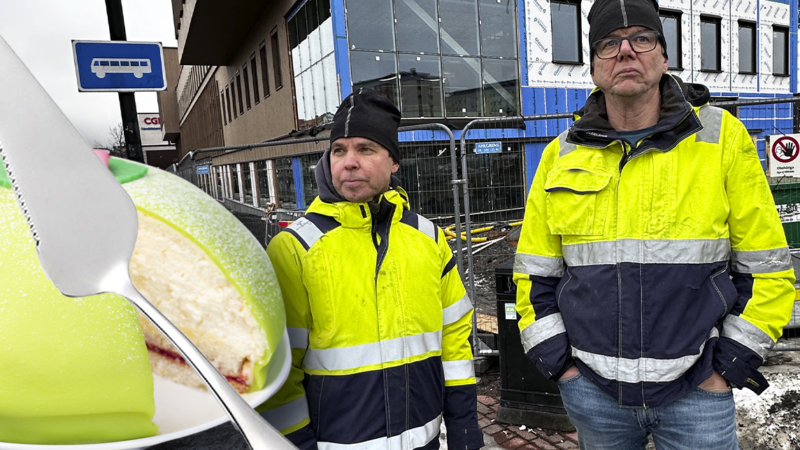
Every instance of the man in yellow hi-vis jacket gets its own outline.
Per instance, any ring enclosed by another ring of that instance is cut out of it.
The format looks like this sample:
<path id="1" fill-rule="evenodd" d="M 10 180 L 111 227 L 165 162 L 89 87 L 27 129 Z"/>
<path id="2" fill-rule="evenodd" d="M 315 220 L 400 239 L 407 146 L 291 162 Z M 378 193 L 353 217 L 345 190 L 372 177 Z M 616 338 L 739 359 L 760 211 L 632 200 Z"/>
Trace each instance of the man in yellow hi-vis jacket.
<path id="1" fill-rule="evenodd" d="M 545 376 L 558 382 L 565 408 L 577 429 L 582 449 L 644 449 L 650 433 L 659 449 L 738 449 L 732 386 L 762 392 L 768 383 L 757 370 L 790 317 L 794 298 L 794 274 L 783 230 L 753 142 L 742 123 L 728 112 L 708 105 L 709 93 L 703 85 L 688 85 L 667 73 L 666 47 L 656 4 L 651 0 L 596 0 L 589 14 L 593 80 L 597 85 L 571 127 L 547 146 L 531 186 L 514 268 L 521 335 L 525 351 Z"/>
<path id="2" fill-rule="evenodd" d="M 315 169 L 320 192 L 303 217 L 272 239 L 267 250 L 277 273 L 286 307 L 293 362 L 289 378 L 279 393 L 259 408 L 270 422 L 302 449 L 438 449 L 441 422 L 446 425 L 448 448 L 463 450 L 482 448 L 484 439 L 477 425 L 475 378 L 470 343 L 472 304 L 466 294 L 443 231 L 427 219 L 410 211 L 407 196 L 392 175 L 398 170 L 399 150 L 397 130 L 401 114 L 387 99 L 368 89 L 361 89 L 346 98 L 335 115 L 330 150 L 326 151 Z"/>

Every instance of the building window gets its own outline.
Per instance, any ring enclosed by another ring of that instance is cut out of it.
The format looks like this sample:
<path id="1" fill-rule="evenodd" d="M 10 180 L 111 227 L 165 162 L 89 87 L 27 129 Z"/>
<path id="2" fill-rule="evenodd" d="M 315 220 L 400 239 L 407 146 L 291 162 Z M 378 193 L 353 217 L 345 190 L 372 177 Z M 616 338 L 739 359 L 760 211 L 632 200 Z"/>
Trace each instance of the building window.
<path id="1" fill-rule="evenodd" d="M 234 81 L 234 77 L 230 80 L 231 92 L 231 98 L 230 98 L 232 105 L 233 116 L 235 120 L 238 116 L 237 109 L 236 97 L 237 98 L 236 94 L 236 90 Z"/>
<path id="2" fill-rule="evenodd" d="M 251 176 L 250 163 L 243 163 L 241 164 L 243 175 L 242 173 L 242 178 L 244 193 L 244 202 L 248 204 L 253 204 L 253 200 L 252 181 Z"/>
<path id="3" fill-rule="evenodd" d="M 281 65 L 281 61 L 279 49 L 279 44 L 278 35 L 275 31 L 271 36 L 271 47 L 273 59 L 273 67 L 275 86 L 276 91 L 282 87 Z"/>
<path id="4" fill-rule="evenodd" d="M 751 22 L 739 21 L 739 31 L 738 35 L 739 45 L 739 73 L 744 74 L 756 74 L 756 44 L 755 23 Z"/>
<path id="5" fill-rule="evenodd" d="M 244 102 L 242 97 L 242 91 L 241 76 L 238 71 L 235 76 L 236 84 L 236 97 L 238 97 L 239 115 L 244 115 Z"/>
<path id="6" fill-rule="evenodd" d="M 581 27 L 580 2 L 572 2 L 568 0 L 551 1 L 551 23 L 553 42 L 553 63 L 582 64 Z"/>
<path id="7" fill-rule="evenodd" d="M 256 105 L 260 103 L 260 98 L 258 86 L 258 75 L 255 54 L 251 55 L 250 64 L 253 83 L 253 97 Z"/>
<path id="8" fill-rule="evenodd" d="M 261 77 L 262 85 L 264 93 L 264 99 L 270 95 L 269 82 L 269 72 L 267 64 L 267 52 L 266 47 L 263 43 L 259 48 L 259 52 L 261 67 Z M 254 82 L 255 84 L 255 77 Z"/>
<path id="9" fill-rule="evenodd" d="M 721 72 L 720 49 L 720 18 L 716 17 L 701 16 L 701 71 L 716 72 Z"/>
<path id="10" fill-rule="evenodd" d="M 240 202 L 240 196 L 239 175 L 238 171 L 239 165 L 237 164 L 233 164 L 229 166 L 231 173 L 232 189 L 233 199 Z"/>
<path id="11" fill-rule="evenodd" d="M 271 194 L 273 190 L 270 181 L 273 178 L 267 161 L 265 160 L 256 162 L 256 166 L 258 189 L 259 199 L 258 206 L 264 208 L 268 207 L 270 203 Z"/>
<path id="12" fill-rule="evenodd" d="M 316 181 L 315 172 L 316 166 L 323 153 L 313 153 L 299 156 L 302 174 L 303 194 L 304 200 L 306 204 L 302 206 L 303 209 L 307 208 L 319 194 L 318 186 Z"/>
<path id="13" fill-rule="evenodd" d="M 493 0 L 398 0 L 378 2 L 367 0 L 346 0 L 352 83 L 354 92 L 363 87 L 373 88 L 396 104 L 405 117 L 463 117 L 516 115 L 519 110 L 519 68 L 516 30 L 517 18 L 516 3 Z"/>
<path id="14" fill-rule="evenodd" d="M 226 126 L 228 122 L 226 114 L 225 102 L 226 98 L 225 95 L 224 90 L 220 90 L 221 107 L 221 111 L 224 123 Z"/>
<path id="15" fill-rule="evenodd" d="M 788 54 L 789 46 L 788 36 L 789 36 L 788 28 L 775 25 L 773 25 L 773 76 L 788 76 L 789 74 Z"/>
<path id="16" fill-rule="evenodd" d="M 666 41 L 668 64 L 668 69 L 675 70 L 682 70 L 681 25 L 681 12 L 664 10 L 660 10 L 660 17 L 664 34 L 663 38 Z"/>
<path id="17" fill-rule="evenodd" d="M 249 74 L 248 73 L 247 64 L 245 63 L 242 67 L 242 74 L 244 82 L 244 94 L 246 102 L 246 106 L 247 110 L 251 109 Z"/>
<path id="18" fill-rule="evenodd" d="M 232 122 L 231 113 L 231 104 L 230 91 L 228 86 L 226 86 L 225 90 L 227 95 L 225 96 L 226 98 L 226 106 L 228 122 Z"/>
<path id="19" fill-rule="evenodd" d="M 305 129 L 331 121 L 339 103 L 339 95 L 334 53 L 333 28 L 329 0 L 309 0 L 288 20 L 290 52 L 292 56 L 293 71 L 297 110 L 298 128 Z"/>
<path id="20" fill-rule="evenodd" d="M 283 158 L 278 158 L 274 160 L 274 169 L 276 178 L 277 190 L 277 206 L 281 208 L 294 210 L 299 209 L 296 202 L 296 195 L 292 157 L 285 157 Z"/>

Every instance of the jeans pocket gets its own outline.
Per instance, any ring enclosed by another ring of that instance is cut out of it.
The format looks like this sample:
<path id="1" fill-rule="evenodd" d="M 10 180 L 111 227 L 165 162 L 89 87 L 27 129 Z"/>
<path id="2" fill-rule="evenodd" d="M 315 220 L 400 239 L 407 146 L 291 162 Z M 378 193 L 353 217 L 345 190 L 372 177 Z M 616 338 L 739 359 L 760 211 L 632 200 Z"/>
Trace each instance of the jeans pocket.
<path id="1" fill-rule="evenodd" d="M 709 396 L 719 398 L 724 398 L 733 396 L 733 390 L 730 388 L 724 391 L 715 391 L 704 389 L 700 387 L 697 387 L 696 390 L 698 393 Z"/>
<path id="2" fill-rule="evenodd" d="M 567 384 L 571 383 L 581 378 L 582 378 L 582 374 L 579 371 L 577 374 L 573 376 L 566 379 L 561 379 L 557 380 L 557 385 L 559 386 L 563 386 Z"/>

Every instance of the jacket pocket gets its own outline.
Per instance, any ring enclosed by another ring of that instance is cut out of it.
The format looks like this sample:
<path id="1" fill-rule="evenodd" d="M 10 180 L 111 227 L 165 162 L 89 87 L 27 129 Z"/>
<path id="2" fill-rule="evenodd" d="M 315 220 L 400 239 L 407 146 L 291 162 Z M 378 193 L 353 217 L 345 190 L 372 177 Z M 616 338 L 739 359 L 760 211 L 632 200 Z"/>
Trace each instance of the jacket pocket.
<path id="1" fill-rule="evenodd" d="M 606 217 L 608 204 L 610 200 L 607 189 L 612 177 L 609 173 L 592 171 L 581 168 L 566 168 L 564 169 L 555 169 L 549 173 L 545 184 L 547 217 L 547 223 L 551 233 L 555 235 L 602 235 Z"/>
<path id="2" fill-rule="evenodd" d="M 720 320 L 727 315 L 731 310 L 736 302 L 738 297 L 738 293 L 730 278 L 727 263 L 726 266 L 721 270 L 711 275 L 710 280 L 715 290 L 721 301 L 722 313 L 719 317 Z"/>

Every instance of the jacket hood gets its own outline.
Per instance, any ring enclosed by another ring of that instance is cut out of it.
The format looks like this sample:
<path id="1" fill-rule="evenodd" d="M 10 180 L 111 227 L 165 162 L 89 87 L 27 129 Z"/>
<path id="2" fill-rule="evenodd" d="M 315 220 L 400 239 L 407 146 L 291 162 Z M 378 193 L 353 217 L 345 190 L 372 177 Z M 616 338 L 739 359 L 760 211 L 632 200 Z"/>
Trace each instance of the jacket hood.
<path id="1" fill-rule="evenodd" d="M 660 81 L 661 104 L 658 121 L 652 134 L 641 142 L 637 150 L 644 150 L 653 148 L 665 151 L 670 149 L 681 139 L 700 130 L 702 126 L 693 108 L 707 104 L 711 94 L 705 85 L 684 83 L 681 79 L 673 75 L 665 74 Z M 621 138 L 608 121 L 604 92 L 596 88 L 591 94 L 582 108 L 575 112 L 575 122 L 568 132 L 567 142 L 586 146 L 602 148 Z"/>
<path id="2" fill-rule="evenodd" d="M 320 201 L 321 200 L 328 203 L 349 202 L 335 189 L 332 178 L 330 163 L 330 147 L 323 154 L 315 168 L 315 177 L 318 187 Z M 398 188 L 400 184 L 400 180 L 395 176 L 391 174 L 389 190 L 394 190 Z"/>

